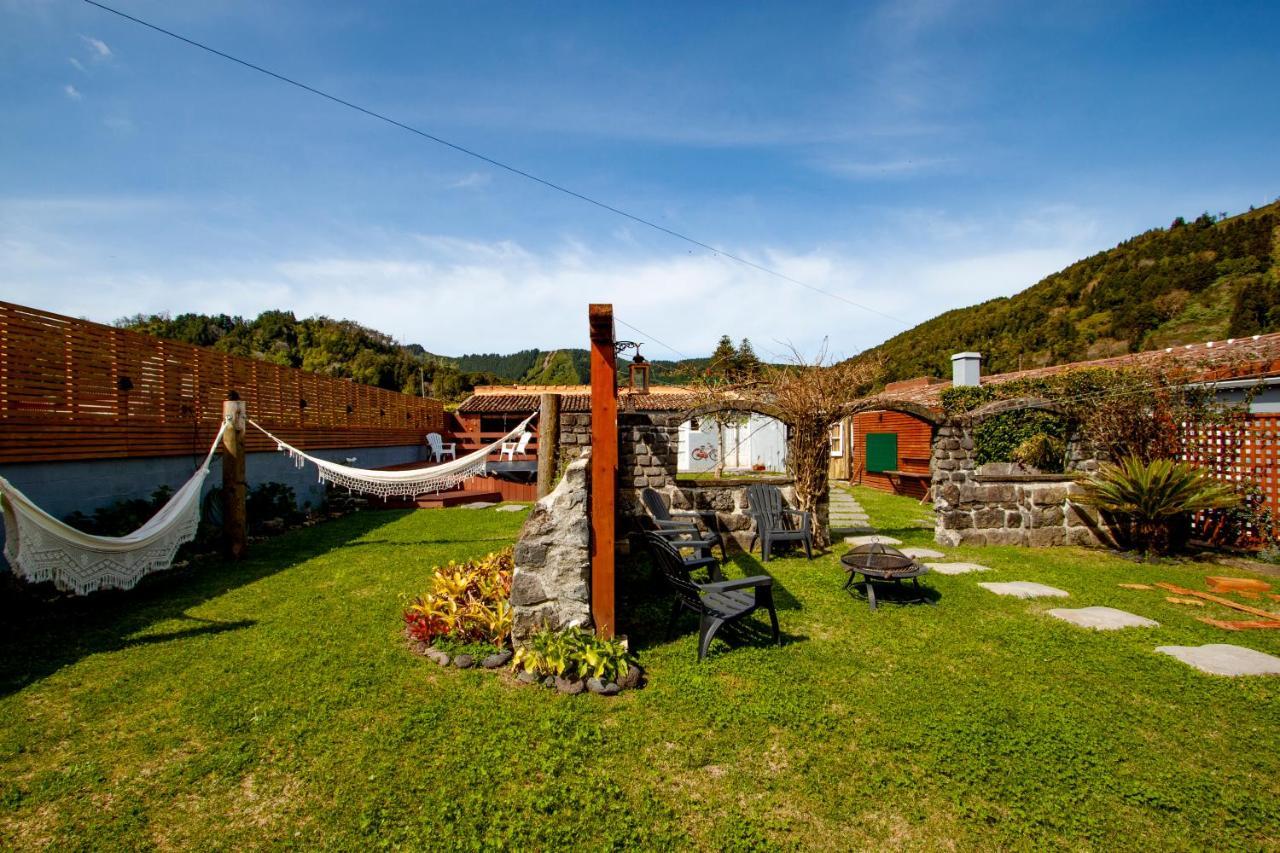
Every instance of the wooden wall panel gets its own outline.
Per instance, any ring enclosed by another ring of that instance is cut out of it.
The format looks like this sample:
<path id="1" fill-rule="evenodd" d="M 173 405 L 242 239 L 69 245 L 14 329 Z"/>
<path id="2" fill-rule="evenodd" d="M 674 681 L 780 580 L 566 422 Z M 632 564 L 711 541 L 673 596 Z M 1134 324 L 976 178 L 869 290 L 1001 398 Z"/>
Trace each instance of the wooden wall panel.
<path id="1" fill-rule="evenodd" d="M 883 491 L 914 496 L 918 498 L 924 497 L 929 487 L 932 428 L 928 422 L 904 413 L 889 411 L 870 411 L 857 414 L 852 419 L 853 481 Z M 898 471 L 924 476 L 906 477 L 880 473 L 871 473 L 866 471 L 866 437 L 867 433 L 897 433 L 898 440 Z"/>
<path id="2" fill-rule="evenodd" d="M 0 463 L 198 454 L 206 451 L 219 425 L 223 401 L 233 389 L 244 400 L 250 417 L 292 444 L 308 449 L 419 444 L 427 432 L 443 430 L 445 416 L 439 402 L 183 344 L 0 301 Z M 275 445 L 251 427 L 246 435 L 250 451 L 273 450 Z"/>

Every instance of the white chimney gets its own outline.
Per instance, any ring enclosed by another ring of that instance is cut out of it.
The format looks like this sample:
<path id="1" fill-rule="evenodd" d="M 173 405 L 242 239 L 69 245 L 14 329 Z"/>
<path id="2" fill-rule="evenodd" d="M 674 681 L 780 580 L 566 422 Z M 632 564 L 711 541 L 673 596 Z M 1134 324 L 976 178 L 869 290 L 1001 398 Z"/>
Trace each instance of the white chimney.
<path id="1" fill-rule="evenodd" d="M 981 367 L 981 354 L 977 352 L 964 352 L 955 354 L 951 357 L 953 365 L 953 387 L 975 387 L 980 385 Z"/>

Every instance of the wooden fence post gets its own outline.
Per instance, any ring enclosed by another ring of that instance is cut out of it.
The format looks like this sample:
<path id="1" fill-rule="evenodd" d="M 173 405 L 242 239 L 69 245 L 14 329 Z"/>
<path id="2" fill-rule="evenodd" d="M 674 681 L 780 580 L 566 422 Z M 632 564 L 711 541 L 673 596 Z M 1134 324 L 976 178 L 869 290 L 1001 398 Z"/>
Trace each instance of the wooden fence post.
<path id="1" fill-rule="evenodd" d="M 230 425 L 223 435 L 222 446 L 223 531 L 225 554 L 232 559 L 243 559 L 247 552 L 246 480 L 245 439 L 246 417 L 245 402 L 236 399 L 223 402 L 223 417 L 233 419 Z"/>
<path id="2" fill-rule="evenodd" d="M 560 428 L 559 415 L 559 395 L 552 393 L 540 394 L 540 405 L 537 468 L 537 499 L 545 497 L 552 490 L 557 469 Z"/>
<path id="3" fill-rule="evenodd" d="M 618 449 L 616 353 L 612 304 L 591 304 L 589 308 L 591 392 L 591 576 L 591 611 L 597 634 L 605 638 L 613 637 L 615 630 L 615 540 Z"/>

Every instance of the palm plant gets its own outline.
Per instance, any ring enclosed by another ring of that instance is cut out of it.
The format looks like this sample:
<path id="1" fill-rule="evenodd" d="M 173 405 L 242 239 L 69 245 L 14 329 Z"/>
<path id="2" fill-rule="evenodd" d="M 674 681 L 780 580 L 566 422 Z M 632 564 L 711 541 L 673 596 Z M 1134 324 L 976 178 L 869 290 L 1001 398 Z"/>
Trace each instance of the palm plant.
<path id="1" fill-rule="evenodd" d="M 1191 515 L 1201 511 L 1235 508 L 1241 499 L 1230 485 L 1214 479 L 1207 471 L 1187 463 L 1165 458 L 1146 461 L 1137 456 L 1127 456 L 1117 464 L 1105 464 L 1094 478 L 1081 482 L 1084 493 L 1075 499 L 1079 503 L 1094 507 L 1124 522 L 1132 545 L 1161 555 L 1181 544 Z"/>

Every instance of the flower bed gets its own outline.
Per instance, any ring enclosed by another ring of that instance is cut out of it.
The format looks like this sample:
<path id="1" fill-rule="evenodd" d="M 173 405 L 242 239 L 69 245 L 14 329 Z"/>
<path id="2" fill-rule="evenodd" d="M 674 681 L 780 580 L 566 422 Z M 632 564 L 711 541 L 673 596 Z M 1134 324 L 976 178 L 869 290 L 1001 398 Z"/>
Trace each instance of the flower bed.
<path id="1" fill-rule="evenodd" d="M 444 667 L 479 668 L 497 671 L 509 667 L 520 684 L 542 684 L 570 695 L 585 692 L 609 695 L 640 686 L 643 674 L 630 655 L 623 639 L 604 640 L 576 626 L 557 632 L 545 628 L 535 633 L 526 645 L 514 650 L 511 644 L 512 615 L 509 601 L 513 569 L 513 550 L 508 548 L 476 560 L 439 567 L 433 573 L 431 590 L 416 598 L 404 611 L 405 636 L 411 650 Z"/>

